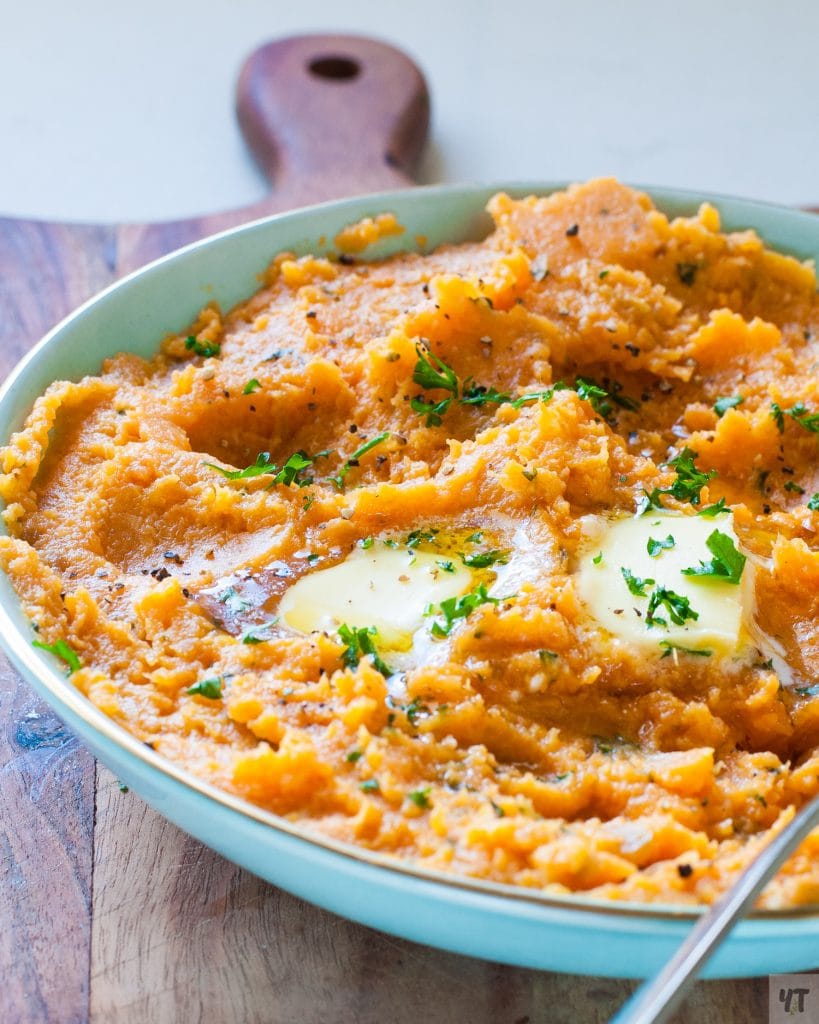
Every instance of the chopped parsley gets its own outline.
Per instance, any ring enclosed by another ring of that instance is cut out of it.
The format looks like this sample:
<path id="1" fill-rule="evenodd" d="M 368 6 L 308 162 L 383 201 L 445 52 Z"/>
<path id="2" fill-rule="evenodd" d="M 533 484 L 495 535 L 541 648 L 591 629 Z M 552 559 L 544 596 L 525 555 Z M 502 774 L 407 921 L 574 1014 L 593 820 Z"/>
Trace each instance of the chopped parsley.
<path id="1" fill-rule="evenodd" d="M 812 511 L 819 511 L 819 492 L 814 494 L 807 503 L 807 508 Z"/>
<path id="2" fill-rule="evenodd" d="M 372 659 L 373 667 L 385 677 L 392 675 L 392 671 L 379 656 L 373 638 L 377 633 L 377 629 L 373 627 L 351 627 L 346 624 L 342 624 L 337 631 L 339 637 L 345 646 L 340 658 L 345 667 L 354 669 L 363 657 L 368 656 Z"/>
<path id="3" fill-rule="evenodd" d="M 429 798 L 431 787 L 427 786 L 417 790 L 412 791 L 407 794 L 408 799 L 419 808 L 424 809 L 430 808 L 431 804 Z"/>
<path id="4" fill-rule="evenodd" d="M 681 502 L 689 502 L 695 506 L 700 504 L 702 488 L 717 475 L 715 470 L 703 471 L 697 468 L 694 461 L 699 455 L 686 446 L 676 457 L 664 464 L 676 470 L 676 479 L 669 488 L 655 488 L 649 493 L 644 491 L 644 496 L 638 503 L 637 514 L 642 516 L 652 508 L 663 509 L 661 495 L 669 494 Z"/>
<path id="5" fill-rule="evenodd" d="M 658 557 L 663 550 L 672 549 L 675 545 L 675 540 L 673 536 L 669 534 L 665 539 L 659 539 L 650 537 L 647 542 L 647 551 L 650 557 Z"/>
<path id="6" fill-rule="evenodd" d="M 651 593 L 646 614 L 646 625 L 651 626 L 658 625 L 667 626 L 667 620 L 655 614 L 658 610 L 665 608 L 674 624 L 681 625 L 690 619 L 697 620 L 700 614 L 691 608 L 689 599 L 659 584 Z"/>
<path id="7" fill-rule="evenodd" d="M 796 493 L 801 495 L 805 493 L 805 489 L 803 488 L 792 480 L 785 481 L 784 488 L 786 491 Z"/>
<path id="8" fill-rule="evenodd" d="M 738 551 L 732 539 L 726 534 L 716 530 L 706 539 L 706 545 L 714 557 L 707 562 L 701 562 L 698 567 L 682 569 L 682 574 L 689 576 L 697 576 L 718 578 L 724 582 L 735 584 L 739 584 L 746 560 L 745 556 Z"/>
<path id="9" fill-rule="evenodd" d="M 464 405 L 482 406 L 489 403 L 500 405 L 510 401 L 510 396 L 505 393 L 499 392 L 493 387 L 488 388 L 465 380 L 460 403 Z"/>
<path id="10" fill-rule="evenodd" d="M 677 262 L 676 267 L 677 275 L 681 283 L 689 287 L 693 286 L 699 268 L 697 264 L 689 262 Z"/>
<path id="11" fill-rule="evenodd" d="M 701 517 L 712 518 L 724 513 L 729 515 L 732 511 L 726 504 L 724 496 L 715 503 L 700 509 L 696 514 Z"/>
<path id="12" fill-rule="evenodd" d="M 365 792 L 375 792 L 379 791 L 379 784 L 377 779 L 370 779 L 362 781 L 359 785 L 360 789 Z"/>
<path id="13" fill-rule="evenodd" d="M 449 636 L 455 624 L 458 620 L 467 618 L 473 611 L 482 605 L 490 603 L 496 605 L 500 603 L 502 599 L 494 598 L 489 595 L 484 584 L 480 584 L 476 589 L 459 597 L 448 598 L 440 603 L 437 613 L 432 605 L 427 606 L 426 614 L 442 614 L 444 618 L 443 624 L 437 620 L 432 624 L 431 631 L 433 636 L 440 639 Z"/>
<path id="14" fill-rule="evenodd" d="M 627 567 L 621 567 L 620 571 L 626 583 L 631 594 L 640 597 L 646 597 L 645 588 L 655 585 L 655 580 L 648 578 L 644 579 L 634 575 Z"/>
<path id="15" fill-rule="evenodd" d="M 218 595 L 218 601 L 225 605 L 226 609 L 232 614 L 237 615 L 249 610 L 250 604 L 243 600 L 237 591 L 234 586 L 229 586 Z"/>
<path id="16" fill-rule="evenodd" d="M 187 350 L 192 351 L 197 355 L 207 358 L 212 357 L 219 356 L 221 351 L 221 344 L 212 342 L 201 343 L 193 336 L 186 337 L 185 346 Z"/>
<path id="17" fill-rule="evenodd" d="M 300 450 L 290 456 L 281 469 L 272 463 L 270 453 L 265 451 L 258 454 L 254 463 L 242 470 L 230 470 L 209 461 L 202 464 L 215 470 L 228 480 L 248 479 L 264 475 L 273 475 L 274 478 L 269 487 L 283 484 L 288 486 L 294 483 L 301 487 L 309 485 L 313 482 L 313 477 L 303 477 L 302 473 L 312 465 L 318 458 L 325 457 L 330 452 L 322 452 L 312 457 L 305 452 Z"/>
<path id="18" fill-rule="evenodd" d="M 436 564 L 444 571 L 448 573 L 455 573 L 455 568 L 454 563 L 450 560 L 436 560 Z"/>
<path id="19" fill-rule="evenodd" d="M 730 397 L 722 397 L 718 398 L 713 407 L 718 417 L 721 418 L 729 409 L 734 408 L 742 404 L 745 399 L 741 396 L 732 396 Z"/>
<path id="20" fill-rule="evenodd" d="M 345 759 L 347 763 L 353 764 L 360 760 L 364 753 L 359 749 L 355 748 L 348 752 Z"/>
<path id="21" fill-rule="evenodd" d="M 661 659 L 671 656 L 674 651 L 700 657 L 710 657 L 714 652 L 709 649 L 693 649 L 672 642 L 667 640 L 660 641 L 659 646 L 665 649 Z"/>
<path id="22" fill-rule="evenodd" d="M 390 431 L 384 431 L 369 440 L 359 447 L 343 465 L 336 476 L 328 478 L 339 490 L 343 490 L 345 479 L 349 471 L 359 465 L 359 459 L 378 445 L 388 439 L 390 435 Z"/>
<path id="23" fill-rule="evenodd" d="M 784 414 L 778 403 L 772 402 L 770 409 L 770 416 L 774 421 L 779 432 L 783 434 L 785 426 L 784 419 Z"/>
<path id="24" fill-rule="evenodd" d="M 52 654 L 64 662 L 67 666 L 67 674 L 70 675 L 74 672 L 80 670 L 82 666 L 79 656 L 68 643 L 68 642 L 61 638 L 51 644 L 36 640 L 32 641 L 32 646 Z"/>
<path id="25" fill-rule="evenodd" d="M 502 565 L 507 564 L 509 557 L 509 552 L 494 549 L 486 552 L 480 552 L 466 555 L 462 553 L 460 556 L 464 565 L 470 568 L 477 569 L 489 568 L 494 565 Z"/>
<path id="26" fill-rule="evenodd" d="M 372 536 L 368 536 L 368 537 L 361 539 L 358 543 L 361 548 L 366 550 L 372 547 L 374 543 L 374 539 Z"/>
<path id="27" fill-rule="evenodd" d="M 619 385 L 614 386 L 608 391 L 589 379 L 578 377 L 575 383 L 574 389 L 581 400 L 586 400 L 591 404 L 594 411 L 604 418 L 610 417 L 613 410 L 612 403 L 630 411 L 636 411 L 639 407 L 639 403 L 619 393 Z"/>
<path id="28" fill-rule="evenodd" d="M 819 684 L 812 684 L 812 685 L 801 687 L 796 687 L 794 692 L 800 696 L 819 696 Z"/>
<path id="29" fill-rule="evenodd" d="M 435 543 L 435 538 L 439 531 L 436 529 L 425 530 L 419 529 L 410 532 L 407 537 L 406 546 L 409 550 L 414 550 L 422 543 Z"/>
<path id="30" fill-rule="evenodd" d="M 273 639 L 269 634 L 269 630 L 278 623 L 278 618 L 276 617 L 264 623 L 254 626 L 243 634 L 242 639 L 242 643 L 246 645 L 255 645 Z"/>
<path id="31" fill-rule="evenodd" d="M 510 402 L 513 408 L 518 409 L 528 404 L 539 401 L 546 403 L 552 399 L 556 391 L 566 390 L 570 390 L 570 386 L 558 380 L 553 386 L 541 391 L 527 393 Z"/>
<path id="32" fill-rule="evenodd" d="M 815 433 L 819 433 L 819 413 L 811 413 L 801 401 L 788 410 L 788 415 L 806 430 Z"/>
<path id="33" fill-rule="evenodd" d="M 244 386 L 242 392 L 243 395 L 251 395 L 262 386 L 258 379 L 252 377 Z"/>
<path id="34" fill-rule="evenodd" d="M 222 677 L 214 677 L 201 680 L 186 690 L 188 694 L 200 696 L 210 700 L 217 700 L 222 698 L 222 687 L 223 681 Z"/>
<path id="35" fill-rule="evenodd" d="M 593 564 L 598 565 L 602 562 L 603 558 L 603 552 L 601 551 L 596 554 L 592 559 Z"/>

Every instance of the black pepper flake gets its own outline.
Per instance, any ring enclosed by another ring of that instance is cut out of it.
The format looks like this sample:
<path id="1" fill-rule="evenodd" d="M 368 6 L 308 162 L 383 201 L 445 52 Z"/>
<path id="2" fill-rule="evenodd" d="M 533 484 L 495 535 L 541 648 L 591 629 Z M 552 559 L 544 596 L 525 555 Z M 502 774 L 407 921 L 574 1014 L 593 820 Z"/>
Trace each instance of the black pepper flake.
<path id="1" fill-rule="evenodd" d="M 682 863 L 677 865 L 677 870 L 680 877 L 684 879 L 690 877 L 693 873 L 693 867 L 689 864 Z"/>
<path id="2" fill-rule="evenodd" d="M 578 236 L 579 232 L 579 224 L 575 223 L 568 228 L 565 233 L 566 237 L 574 237 Z"/>
<path id="3" fill-rule="evenodd" d="M 676 264 L 676 270 L 680 282 L 689 287 L 693 286 L 699 268 L 697 264 L 686 262 L 681 262 Z"/>
<path id="4" fill-rule="evenodd" d="M 764 515 L 770 515 L 771 513 L 771 506 L 767 503 L 762 505 L 762 510 Z"/>
<path id="5" fill-rule="evenodd" d="M 640 355 L 641 349 L 637 346 L 628 342 L 624 347 L 634 358 Z"/>
<path id="6" fill-rule="evenodd" d="M 425 295 L 429 295 L 429 285 L 425 282 L 422 286 L 422 291 Z"/>
<path id="7" fill-rule="evenodd" d="M 347 266 L 355 264 L 355 259 L 351 256 L 347 254 L 343 253 L 338 256 L 339 263 Z"/>
<path id="8" fill-rule="evenodd" d="M 357 425 L 355 424 L 351 424 L 348 429 L 351 434 L 353 434 L 357 433 L 358 429 L 359 429 Z"/>
<path id="9" fill-rule="evenodd" d="M 151 570 L 150 575 L 158 581 L 162 581 L 166 579 L 171 575 L 165 566 L 157 568 Z"/>
<path id="10" fill-rule="evenodd" d="M 182 588 L 182 593 L 185 598 L 190 598 L 190 591 L 186 588 Z"/>
<path id="11" fill-rule="evenodd" d="M 166 559 L 173 562 L 178 565 L 182 565 L 182 560 L 178 553 L 171 551 L 166 551 L 163 556 Z"/>
<path id="12" fill-rule="evenodd" d="M 314 310 L 308 310 L 305 315 L 308 319 L 312 319 L 317 317 L 317 312 Z"/>

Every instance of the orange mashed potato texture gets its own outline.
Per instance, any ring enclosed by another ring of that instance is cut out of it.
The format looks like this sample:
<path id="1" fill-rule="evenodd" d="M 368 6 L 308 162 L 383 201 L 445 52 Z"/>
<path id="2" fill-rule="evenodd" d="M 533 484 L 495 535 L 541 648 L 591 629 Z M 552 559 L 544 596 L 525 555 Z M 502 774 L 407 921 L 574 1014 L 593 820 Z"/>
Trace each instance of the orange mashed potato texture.
<path id="1" fill-rule="evenodd" d="M 369 221 L 361 238 L 348 230 L 341 258 L 278 256 L 257 295 L 227 315 L 208 307 L 186 334 L 168 339 L 150 363 L 126 353 L 107 361 L 100 376 L 52 384 L 2 454 L 0 487 L 10 536 L 0 539 L 0 557 L 43 644 L 65 641 L 80 660 L 70 680 L 111 718 L 187 770 L 311 830 L 435 869 L 556 893 L 577 892 L 641 902 L 710 903 L 807 799 L 819 792 L 819 497 L 819 311 L 813 267 L 766 249 L 754 232 L 721 234 L 718 213 L 706 204 L 694 218 L 669 221 L 644 195 L 603 179 L 545 198 L 491 200 L 495 229 L 486 240 L 368 263 L 350 254 L 396 226 L 393 218 Z M 689 515 L 724 498 L 743 551 L 755 569 L 754 615 L 778 656 L 753 642 L 730 658 L 638 650 L 601 629 L 579 599 L 575 571 L 585 515 L 630 516 L 656 487 L 663 507 Z M 428 611 L 420 657 L 393 673 L 377 632 L 297 631 L 277 617 L 281 597 L 295 582 L 373 544 L 435 554 L 442 563 L 473 561 L 472 601 Z M 762 906 L 789 907 L 819 902 L 819 835 L 813 833 L 768 888 Z M 687 447 L 705 479 L 697 503 L 669 492 L 677 478 L 668 463 Z M 522 535 L 527 545 L 524 567 L 500 593 L 492 585 L 515 562 Z"/>

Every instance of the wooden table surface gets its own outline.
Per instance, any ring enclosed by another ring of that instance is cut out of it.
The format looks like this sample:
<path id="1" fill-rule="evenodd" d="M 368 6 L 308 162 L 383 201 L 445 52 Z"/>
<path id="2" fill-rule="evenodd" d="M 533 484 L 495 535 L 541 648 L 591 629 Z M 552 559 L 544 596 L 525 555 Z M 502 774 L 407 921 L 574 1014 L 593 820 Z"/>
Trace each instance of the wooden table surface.
<path id="1" fill-rule="evenodd" d="M 248 874 L 178 830 L 117 784 L 6 663 L 0 658 L 0 1024 L 420 1024 L 581 1024 L 606 1021 L 634 987 L 630 982 L 523 970 L 446 953 L 380 934 L 316 908 Z M 418 70 L 395 51 L 361 40 L 343 40 L 344 49 L 366 70 L 356 81 L 295 82 L 317 40 L 301 39 L 256 55 L 246 68 L 238 97 L 243 129 L 263 166 L 279 185 L 274 197 L 254 210 L 161 226 L 68 226 L 0 219 L 0 379 L 50 326 L 99 289 L 153 257 L 219 227 L 309 200 L 405 184 L 426 132 L 429 103 Z M 767 1020 L 767 979 L 700 983 L 677 1020 L 689 1024 L 750 1024 Z M 289 135 L 288 117 L 310 110 L 313 133 Z M 362 89 L 355 117 L 342 89 Z M 311 90 L 319 84 L 326 90 L 320 104 Z"/>

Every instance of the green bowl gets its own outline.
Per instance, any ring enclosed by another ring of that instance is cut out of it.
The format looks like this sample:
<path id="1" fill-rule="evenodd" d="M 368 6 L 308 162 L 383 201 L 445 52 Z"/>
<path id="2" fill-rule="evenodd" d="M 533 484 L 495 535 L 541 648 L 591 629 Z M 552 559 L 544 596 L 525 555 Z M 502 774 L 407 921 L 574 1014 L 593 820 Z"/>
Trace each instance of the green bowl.
<path id="1" fill-rule="evenodd" d="M 31 629 L 7 578 L 0 576 L 0 637 L 12 663 L 99 759 L 161 814 L 234 862 L 290 892 L 341 915 L 392 934 L 448 950 L 521 966 L 616 977 L 636 977 L 654 973 L 677 948 L 699 913 L 698 909 L 616 903 L 575 896 L 548 896 L 522 888 L 440 874 L 319 836 L 203 782 L 154 752 L 107 717 L 72 686 L 52 657 L 31 648 Z M 404 235 L 384 240 L 368 254 L 378 257 L 406 249 L 417 236 L 425 236 L 428 246 L 481 238 L 492 226 L 483 206 L 500 189 L 513 195 L 544 194 L 566 186 L 562 183 L 535 182 L 422 188 L 325 204 L 261 220 L 188 246 L 132 274 L 99 294 L 58 325 L 21 361 L 0 391 L 0 438 L 3 443 L 20 428 L 36 397 L 55 379 L 74 379 L 97 372 L 103 359 L 125 349 L 149 358 L 165 335 L 185 329 L 205 302 L 216 299 L 224 309 L 255 292 L 261 272 L 278 251 L 321 252 L 320 238 L 332 239 L 342 227 L 367 215 L 392 210 L 406 229 Z M 708 965 L 706 977 L 733 977 L 805 970 L 819 966 L 819 911 L 759 914 L 741 922 Z M 725 230 L 754 228 L 771 246 L 805 259 L 819 254 L 819 217 L 759 203 L 674 191 L 646 189 L 668 215 L 691 215 L 705 199 L 719 208 Z"/>

